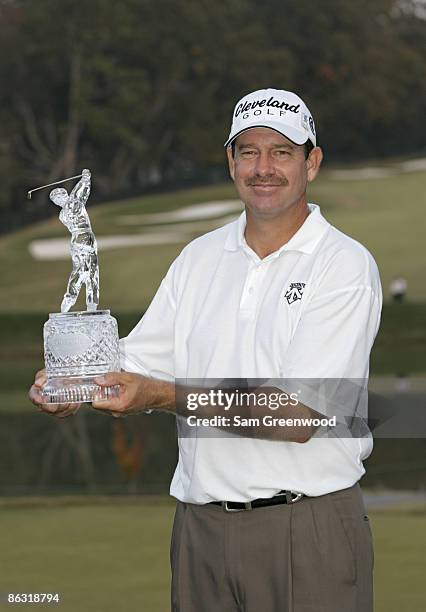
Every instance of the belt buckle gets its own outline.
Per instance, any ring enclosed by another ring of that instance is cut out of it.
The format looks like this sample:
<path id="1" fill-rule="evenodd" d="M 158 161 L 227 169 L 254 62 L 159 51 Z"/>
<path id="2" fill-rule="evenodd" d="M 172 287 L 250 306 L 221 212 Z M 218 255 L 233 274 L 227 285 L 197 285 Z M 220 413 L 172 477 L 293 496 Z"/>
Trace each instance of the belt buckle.
<path id="1" fill-rule="evenodd" d="M 304 494 L 291 491 L 286 491 L 285 494 L 287 504 L 292 504 L 297 502 L 304 496 L 302 495 Z"/>
<path id="2" fill-rule="evenodd" d="M 245 508 L 232 508 L 228 507 L 228 501 L 222 501 L 221 504 L 224 511 L 229 513 L 236 512 L 240 512 L 248 510 L 253 510 L 251 502 L 244 502 Z"/>

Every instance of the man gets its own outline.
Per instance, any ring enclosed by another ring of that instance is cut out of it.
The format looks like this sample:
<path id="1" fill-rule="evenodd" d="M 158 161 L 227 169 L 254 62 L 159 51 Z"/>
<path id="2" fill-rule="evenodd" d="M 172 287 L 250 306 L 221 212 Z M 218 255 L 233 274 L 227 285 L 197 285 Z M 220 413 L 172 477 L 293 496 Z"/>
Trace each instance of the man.
<path id="1" fill-rule="evenodd" d="M 318 206 L 307 203 L 306 187 L 317 175 L 323 154 L 317 145 L 314 121 L 304 102 L 292 92 L 269 89 L 249 93 L 235 107 L 231 131 L 226 143 L 230 173 L 246 210 L 237 221 L 190 242 L 170 268 L 146 314 L 122 344 L 122 372 L 105 376 L 99 384 L 120 384 L 120 397 L 93 405 L 118 417 L 152 408 L 176 412 L 175 380 L 234 379 L 234 407 L 239 387 L 252 389 L 258 398 L 263 388 L 269 400 L 275 391 L 295 390 L 303 396 L 293 404 L 280 406 L 281 417 L 329 415 L 329 398 L 309 390 L 312 381 L 365 381 L 368 376 L 369 353 L 378 328 L 381 306 L 381 287 L 375 262 L 365 248 L 331 226 L 323 217 Z M 371 451 L 371 437 L 353 438 L 336 435 L 320 436 L 316 427 L 262 427 L 260 418 L 258 426 L 245 427 L 236 437 L 223 423 L 208 436 L 199 428 L 191 435 L 179 428 L 179 461 L 171 486 L 171 494 L 178 499 L 171 545 L 172 581 L 172 610 L 182 612 L 370 612 L 372 608 L 372 541 L 358 482 L 364 472 L 362 461 Z M 199 415 L 224 414 L 211 400 L 200 405 Z M 72 406 L 41 408 L 65 417 L 75 410 Z M 41 373 L 29 395 L 40 404 L 37 390 L 45 381 Z M 250 415 L 260 410 L 251 406 Z"/>

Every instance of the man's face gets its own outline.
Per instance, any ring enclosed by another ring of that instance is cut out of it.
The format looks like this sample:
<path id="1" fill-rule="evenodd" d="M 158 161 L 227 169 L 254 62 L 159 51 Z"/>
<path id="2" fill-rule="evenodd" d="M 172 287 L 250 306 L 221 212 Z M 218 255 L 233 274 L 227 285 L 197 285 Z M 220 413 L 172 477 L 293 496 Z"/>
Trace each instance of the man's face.
<path id="1" fill-rule="evenodd" d="M 279 133 L 268 128 L 253 128 L 239 135 L 235 142 L 235 155 L 233 159 L 231 147 L 227 149 L 230 173 L 237 190 L 249 213 L 258 218 L 274 218 L 286 213 L 294 207 L 301 204 L 306 203 L 306 191 L 307 183 L 316 177 L 322 158 L 321 150 L 317 146 L 312 150 L 307 161 L 305 157 L 305 149 L 303 145 L 296 145 Z"/>

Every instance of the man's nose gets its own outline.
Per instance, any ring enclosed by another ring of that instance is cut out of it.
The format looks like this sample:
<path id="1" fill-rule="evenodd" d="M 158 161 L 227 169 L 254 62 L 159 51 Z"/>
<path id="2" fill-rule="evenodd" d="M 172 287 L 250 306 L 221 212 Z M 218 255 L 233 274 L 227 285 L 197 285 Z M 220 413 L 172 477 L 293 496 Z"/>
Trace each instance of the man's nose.
<path id="1" fill-rule="evenodd" d="M 267 176 L 271 174 L 274 174 L 275 170 L 272 158 L 267 151 L 261 151 L 257 158 L 256 169 L 258 176 Z"/>

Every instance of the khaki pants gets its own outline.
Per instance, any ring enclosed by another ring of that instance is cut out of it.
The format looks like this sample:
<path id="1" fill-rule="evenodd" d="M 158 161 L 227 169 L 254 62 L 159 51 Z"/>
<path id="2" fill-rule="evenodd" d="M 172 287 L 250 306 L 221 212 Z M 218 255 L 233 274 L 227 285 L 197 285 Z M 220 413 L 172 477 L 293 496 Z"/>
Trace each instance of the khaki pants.
<path id="1" fill-rule="evenodd" d="M 220 506 L 186 504 L 178 501 L 174 522 L 171 549 L 172 581 L 172 612 L 373 612 L 372 580 L 373 558 L 372 537 L 359 486 L 356 486 L 319 497 L 304 498 L 293 505 L 281 505 L 227 514 Z"/>

